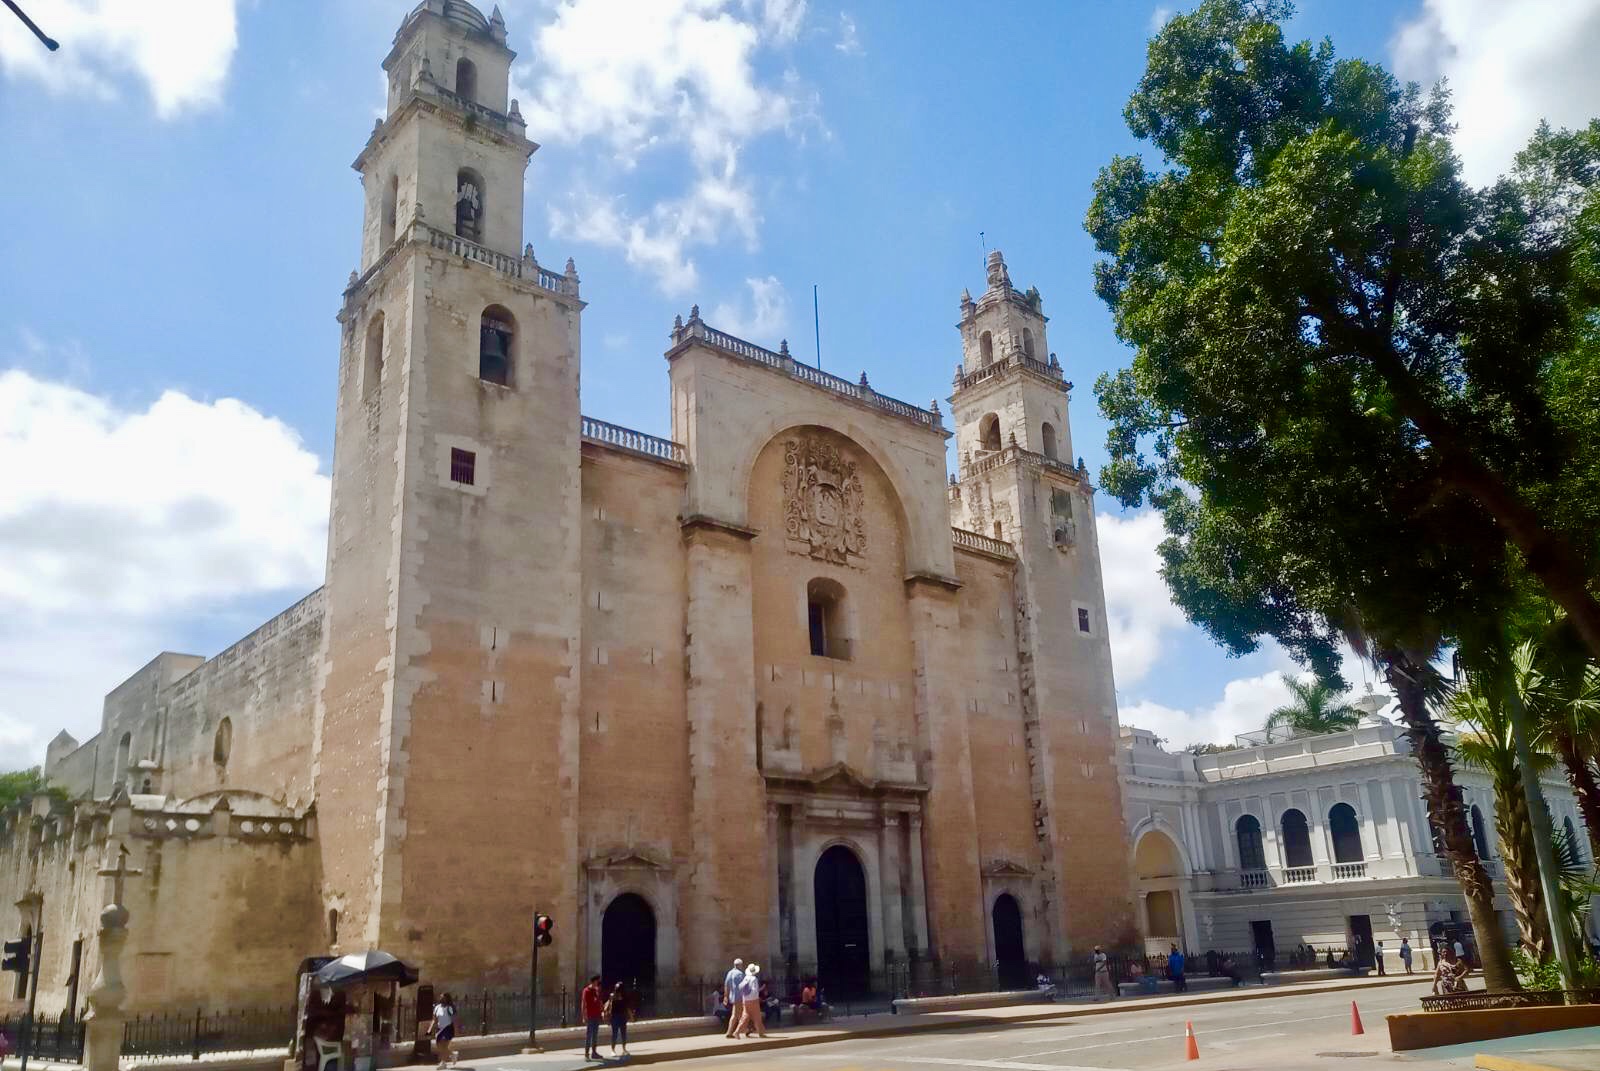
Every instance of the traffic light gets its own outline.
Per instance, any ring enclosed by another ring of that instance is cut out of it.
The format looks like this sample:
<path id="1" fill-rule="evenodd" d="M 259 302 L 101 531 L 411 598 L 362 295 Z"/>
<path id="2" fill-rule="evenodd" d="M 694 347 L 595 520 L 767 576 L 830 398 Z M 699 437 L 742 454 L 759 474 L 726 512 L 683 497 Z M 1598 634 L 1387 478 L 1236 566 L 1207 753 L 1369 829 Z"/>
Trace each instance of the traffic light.
<path id="1" fill-rule="evenodd" d="M 0 963 L 0 970 L 26 975 L 29 971 L 32 940 L 30 936 L 3 943 L 4 959 Z"/>
<path id="2" fill-rule="evenodd" d="M 535 943 L 542 947 L 552 944 L 553 921 L 550 916 L 543 914 L 537 914 L 535 920 Z"/>

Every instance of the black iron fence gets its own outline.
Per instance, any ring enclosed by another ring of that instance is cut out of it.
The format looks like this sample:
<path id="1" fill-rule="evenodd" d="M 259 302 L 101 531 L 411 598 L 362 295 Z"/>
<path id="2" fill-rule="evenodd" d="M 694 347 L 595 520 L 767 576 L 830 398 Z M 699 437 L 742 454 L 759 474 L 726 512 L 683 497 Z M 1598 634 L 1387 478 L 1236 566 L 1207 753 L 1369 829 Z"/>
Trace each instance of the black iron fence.
<path id="1" fill-rule="evenodd" d="M 31 1037 L 27 1040 L 30 1058 L 63 1062 L 81 1062 L 84 1042 L 84 1027 L 82 1021 L 67 1012 L 58 1016 L 34 1015 L 31 1026 Z M 14 1056 L 20 1051 L 26 1024 L 24 1015 L 0 1017 L 0 1033 L 5 1039 L 3 1047 L 8 1056 Z"/>
<path id="2" fill-rule="evenodd" d="M 122 1053 L 124 1057 L 142 1057 L 186 1055 L 196 1059 L 207 1053 L 287 1048 L 295 1030 L 295 1009 L 292 1004 L 276 1007 L 210 1011 L 200 1008 L 189 1011 L 173 1011 L 130 1016 L 125 1023 Z"/>

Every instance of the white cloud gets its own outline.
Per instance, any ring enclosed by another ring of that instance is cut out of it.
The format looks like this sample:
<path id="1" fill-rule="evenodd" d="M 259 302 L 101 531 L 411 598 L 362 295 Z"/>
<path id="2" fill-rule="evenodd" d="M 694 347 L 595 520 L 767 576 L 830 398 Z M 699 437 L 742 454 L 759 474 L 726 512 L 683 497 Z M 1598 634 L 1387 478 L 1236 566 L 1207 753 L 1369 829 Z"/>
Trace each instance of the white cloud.
<path id="1" fill-rule="evenodd" d="M 1486 185 L 1508 169 L 1516 152 L 1523 147 L 1542 117 L 1558 127 L 1586 125 L 1600 109 L 1600 0 L 1425 0 L 1422 11 L 1398 31 L 1390 46 L 1397 75 L 1428 84 L 1443 75 L 1453 91 L 1458 129 L 1454 139 L 1468 181 Z"/>
<path id="2" fill-rule="evenodd" d="M 1156 549 L 1164 534 L 1160 514 L 1146 510 L 1127 518 L 1101 513 L 1096 517 L 1113 662 L 1119 687 L 1126 688 L 1142 680 L 1158 662 L 1172 634 L 1188 626 L 1183 612 L 1174 604 L 1159 571 L 1161 563 Z"/>
<path id="3" fill-rule="evenodd" d="M 1174 10 L 1167 6 L 1158 6 L 1152 12 L 1148 21 L 1148 28 L 1151 33 L 1158 33 L 1174 15 Z"/>
<path id="4" fill-rule="evenodd" d="M 837 40 L 834 46 L 837 51 L 847 55 L 861 55 L 864 50 L 859 38 L 857 25 L 853 17 L 846 13 L 841 12 L 839 16 L 839 27 Z"/>
<path id="5" fill-rule="evenodd" d="M 559 235 L 620 249 L 632 264 L 653 274 L 664 292 L 674 296 L 692 289 L 698 278 L 691 251 L 733 237 L 754 245 L 761 220 L 754 188 L 738 164 L 749 141 L 788 128 L 808 116 L 811 107 L 792 76 L 769 81 L 757 68 L 765 51 L 795 39 L 804 18 L 805 4 L 797 0 L 734 3 L 730 0 L 656 0 L 642 5 L 620 0 L 562 0 L 552 19 L 536 31 L 530 66 L 517 72 L 531 137 L 545 142 L 595 139 L 610 146 L 615 164 L 626 173 L 648 157 L 682 152 L 691 178 L 686 188 L 636 210 L 598 178 L 586 175 L 582 184 L 592 190 L 551 208 L 551 228 Z"/>
<path id="6" fill-rule="evenodd" d="M 160 117 L 167 120 L 187 111 L 219 104 L 237 42 L 235 0 L 30 0 L 25 9 L 42 30 L 60 42 L 60 50 L 49 53 L 10 11 L 0 12 L 0 69 L 8 76 L 34 79 L 55 92 L 87 94 L 104 100 L 116 97 L 118 85 L 131 75 L 144 83 Z"/>
<path id="7" fill-rule="evenodd" d="M 749 291 L 749 303 L 721 303 L 714 308 L 709 322 L 716 328 L 767 346 L 788 327 L 789 303 L 786 291 L 775 275 L 763 278 L 746 278 L 745 283 Z"/>
<path id="8" fill-rule="evenodd" d="M 1147 729 L 1167 740 L 1169 749 L 1176 750 L 1194 743 L 1231 743 L 1235 735 L 1261 729 L 1271 711 L 1289 701 L 1289 693 L 1281 673 L 1271 672 L 1260 676 L 1236 679 L 1226 684 L 1221 698 L 1213 703 L 1183 710 L 1148 701 L 1137 701 L 1119 708 L 1119 720 L 1122 725 Z"/>
<path id="9" fill-rule="evenodd" d="M 100 696 L 169 643 L 178 621 L 211 618 L 245 632 L 257 622 L 237 619 L 243 601 L 282 593 L 286 602 L 319 584 L 324 573 L 329 481 L 292 429 L 236 400 L 201 401 L 169 390 L 146 407 L 125 407 L 81 389 L 15 369 L 0 372 L 0 742 L 0 768 L 39 761 L 42 744 L 64 724 L 81 739 L 98 724 Z"/>

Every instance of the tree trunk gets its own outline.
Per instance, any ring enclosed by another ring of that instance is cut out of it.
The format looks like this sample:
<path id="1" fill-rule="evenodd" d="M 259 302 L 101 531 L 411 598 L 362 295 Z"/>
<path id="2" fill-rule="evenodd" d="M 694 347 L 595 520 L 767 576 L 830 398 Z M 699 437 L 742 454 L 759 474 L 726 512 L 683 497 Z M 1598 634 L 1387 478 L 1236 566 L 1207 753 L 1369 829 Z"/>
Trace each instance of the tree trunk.
<path id="1" fill-rule="evenodd" d="M 1497 777 L 1495 785 L 1496 805 L 1495 824 L 1506 872 L 1507 890 L 1514 909 L 1521 938 L 1540 962 L 1546 961 L 1555 952 L 1544 900 L 1533 840 L 1533 827 L 1519 774 L 1502 783 Z"/>
<path id="2" fill-rule="evenodd" d="M 1576 798 L 1579 810 L 1585 824 L 1592 860 L 1600 861 L 1600 786 L 1582 751 L 1579 741 L 1570 733 L 1557 731 L 1553 740 Z"/>
<path id="3" fill-rule="evenodd" d="M 1513 991 L 1522 988 L 1511 966 L 1504 934 L 1494 913 L 1494 888 L 1475 851 L 1460 790 L 1455 784 L 1449 752 L 1441 740 L 1439 728 L 1428 710 L 1422 682 L 1426 670 L 1399 651 L 1380 651 L 1387 682 L 1396 693 L 1409 742 L 1420 770 L 1427 813 L 1465 896 L 1477 943 L 1486 987 L 1493 991 Z"/>

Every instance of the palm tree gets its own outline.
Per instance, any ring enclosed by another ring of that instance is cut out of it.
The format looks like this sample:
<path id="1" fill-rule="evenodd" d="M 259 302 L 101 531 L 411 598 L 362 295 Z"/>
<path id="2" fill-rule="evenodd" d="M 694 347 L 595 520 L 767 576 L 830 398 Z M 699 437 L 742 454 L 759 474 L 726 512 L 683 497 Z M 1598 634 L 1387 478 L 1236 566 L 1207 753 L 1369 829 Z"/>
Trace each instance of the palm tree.
<path id="1" fill-rule="evenodd" d="M 1600 752 L 1600 668 L 1589 657 L 1588 652 L 1560 611 L 1554 610 L 1542 632 L 1540 665 L 1547 682 L 1543 703 L 1528 708 L 1534 720 L 1535 744 L 1552 752 L 1560 759 L 1587 829 L 1591 857 L 1600 859 L 1600 785 L 1591 758 Z"/>
<path id="2" fill-rule="evenodd" d="M 1282 678 L 1292 697 L 1291 702 L 1272 711 L 1265 725 L 1269 741 L 1278 729 L 1287 728 L 1291 735 L 1318 735 L 1346 730 L 1357 726 L 1362 711 L 1343 702 L 1339 691 L 1327 681 L 1319 678 L 1308 683 L 1283 673 Z"/>
<path id="3" fill-rule="evenodd" d="M 1554 952 L 1534 846 L 1534 830 L 1523 786 L 1515 739 L 1503 688 L 1515 688 L 1530 709 L 1544 701 L 1544 680 L 1535 664 L 1536 648 L 1526 640 L 1516 646 L 1506 666 L 1483 665 L 1466 673 L 1466 686 L 1455 689 L 1445 705 L 1450 718 L 1470 728 L 1459 736 L 1455 746 L 1462 763 L 1490 775 L 1496 799 L 1494 824 L 1506 869 L 1506 882 L 1522 939 L 1542 962 Z M 1548 754 L 1535 754 L 1535 763 L 1545 770 L 1553 763 Z"/>

